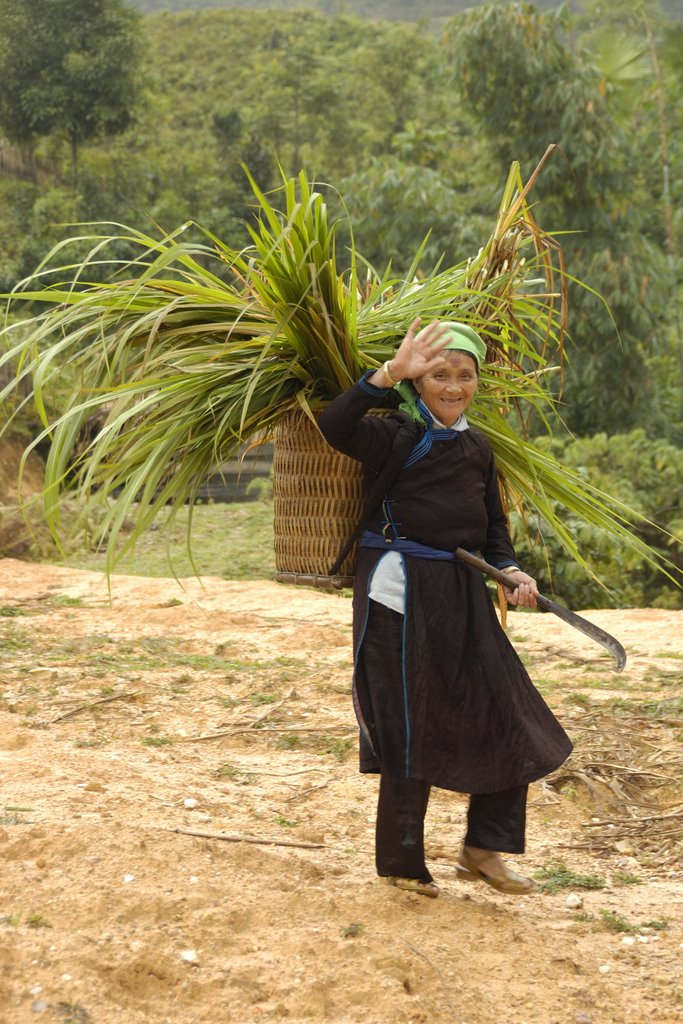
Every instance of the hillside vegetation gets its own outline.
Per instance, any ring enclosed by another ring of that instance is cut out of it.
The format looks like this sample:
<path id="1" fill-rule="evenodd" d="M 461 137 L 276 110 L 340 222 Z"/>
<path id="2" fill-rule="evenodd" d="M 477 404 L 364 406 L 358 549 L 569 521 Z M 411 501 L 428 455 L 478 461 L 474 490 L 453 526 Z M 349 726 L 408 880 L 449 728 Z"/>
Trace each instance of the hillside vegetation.
<path id="1" fill-rule="evenodd" d="M 351 13 L 372 19 L 418 21 L 422 19 L 447 18 L 468 9 L 482 6 L 485 0 L 132 0 L 133 5 L 146 14 L 162 11 L 174 11 L 219 8 L 243 8 L 256 11 L 265 9 L 280 10 L 310 8 L 329 15 Z M 663 0 L 662 8 L 668 16 L 683 21 L 683 12 L 677 0 Z M 557 9 L 563 0 L 540 0 L 536 5 L 542 9 Z M 582 0 L 569 0 L 567 6 L 577 11 L 583 10 Z"/>
<path id="2" fill-rule="evenodd" d="M 0 291 L 8 292 L 32 272 L 59 239 L 83 232 L 75 223 L 111 221 L 155 233 L 197 223 L 235 247 L 246 244 L 252 194 L 242 164 L 266 191 L 302 168 L 319 183 L 333 212 L 346 219 L 339 236 L 340 260 L 351 228 L 358 251 L 372 264 L 405 273 L 426 235 L 422 267 L 451 264 L 476 253 L 489 234 L 511 160 L 517 160 L 528 177 L 551 142 L 559 146 L 534 187 L 535 213 L 543 227 L 559 232 L 571 276 L 589 283 L 591 291 L 571 286 L 568 365 L 563 382 L 561 413 L 579 441 L 566 443 L 566 458 L 679 538 L 683 519 L 680 479 L 669 480 L 664 469 L 678 465 L 683 441 L 682 289 L 679 254 L 683 243 L 683 33 L 672 3 L 588 0 L 571 11 L 531 4 L 447 4 L 306 4 L 269 4 L 213 5 L 140 0 L 139 38 L 144 56 L 133 124 L 117 136 L 99 137 L 82 145 L 75 175 L 68 139 L 57 130 L 21 147 L 0 138 Z M 596 537 L 584 538 L 593 558 L 633 575 Z M 423 20 L 377 20 L 369 33 L 366 16 L 386 17 L 411 12 Z M 683 562 L 680 542 L 658 536 L 675 562 Z M 527 415 L 530 433 L 544 434 L 545 424 Z M 84 246 L 71 245 L 69 258 L 82 259 Z M 648 601 L 662 596 L 647 580 Z M 25 407 L 26 430 L 38 429 Z M 63 395 L 48 396 L 58 409 Z"/>

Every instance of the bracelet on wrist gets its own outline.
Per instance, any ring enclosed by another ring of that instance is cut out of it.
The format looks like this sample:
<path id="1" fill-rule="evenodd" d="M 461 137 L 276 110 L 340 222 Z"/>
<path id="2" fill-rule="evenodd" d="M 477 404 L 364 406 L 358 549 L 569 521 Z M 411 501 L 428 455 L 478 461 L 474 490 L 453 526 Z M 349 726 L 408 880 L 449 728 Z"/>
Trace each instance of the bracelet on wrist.
<path id="1" fill-rule="evenodd" d="M 394 380 L 389 370 L 389 360 L 386 360 L 381 369 L 383 374 L 388 382 L 390 387 L 394 387 L 399 381 Z"/>
<path id="2" fill-rule="evenodd" d="M 509 574 L 515 572 L 521 571 L 518 566 L 508 566 L 504 568 L 503 568 L 502 572 L 505 574 Z"/>

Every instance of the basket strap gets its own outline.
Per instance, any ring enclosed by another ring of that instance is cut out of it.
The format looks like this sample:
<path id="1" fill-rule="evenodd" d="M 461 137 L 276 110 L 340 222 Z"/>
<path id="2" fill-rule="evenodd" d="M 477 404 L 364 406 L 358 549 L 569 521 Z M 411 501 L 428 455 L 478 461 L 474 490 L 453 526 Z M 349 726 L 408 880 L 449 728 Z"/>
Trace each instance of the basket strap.
<path id="1" fill-rule="evenodd" d="M 401 421 L 393 441 L 389 457 L 369 489 L 360 518 L 356 526 L 344 544 L 339 555 L 330 569 L 330 576 L 335 576 L 363 531 L 367 523 L 381 505 L 386 494 L 393 484 L 418 440 L 424 428 L 414 419 L 403 414 L 397 414 Z"/>

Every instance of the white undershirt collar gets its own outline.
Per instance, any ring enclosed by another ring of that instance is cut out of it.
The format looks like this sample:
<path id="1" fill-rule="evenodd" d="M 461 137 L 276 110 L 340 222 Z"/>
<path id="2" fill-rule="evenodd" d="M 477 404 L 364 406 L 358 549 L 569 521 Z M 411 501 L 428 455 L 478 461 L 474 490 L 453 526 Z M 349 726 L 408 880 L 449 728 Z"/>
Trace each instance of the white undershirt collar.
<path id="1" fill-rule="evenodd" d="M 468 423 L 465 415 L 463 412 L 456 422 L 451 427 L 447 427 L 440 421 L 436 418 L 432 416 L 432 427 L 443 430 L 462 431 L 468 429 Z"/>

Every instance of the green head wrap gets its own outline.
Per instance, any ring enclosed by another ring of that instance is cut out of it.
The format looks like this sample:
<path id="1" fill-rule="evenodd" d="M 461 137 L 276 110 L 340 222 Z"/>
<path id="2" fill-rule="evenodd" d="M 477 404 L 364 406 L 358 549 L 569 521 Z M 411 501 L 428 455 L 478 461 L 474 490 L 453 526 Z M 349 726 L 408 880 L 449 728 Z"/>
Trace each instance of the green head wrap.
<path id="1" fill-rule="evenodd" d="M 448 340 L 444 350 L 459 350 L 465 352 L 473 357 L 479 370 L 485 361 L 487 351 L 486 344 L 477 332 L 464 323 L 451 321 L 453 322 L 443 322 L 443 326 L 448 328 L 447 336 Z M 403 400 L 398 408 L 418 421 L 422 422 L 423 418 L 418 409 L 417 402 L 419 397 L 411 381 L 405 380 L 398 383 L 395 388 Z"/>
<path id="2" fill-rule="evenodd" d="M 485 361 L 487 349 L 485 343 L 477 332 L 467 325 L 459 322 L 445 322 L 441 325 L 449 329 L 446 336 L 450 339 L 444 348 L 448 350 L 454 349 L 461 350 L 473 356 L 479 370 Z"/>

